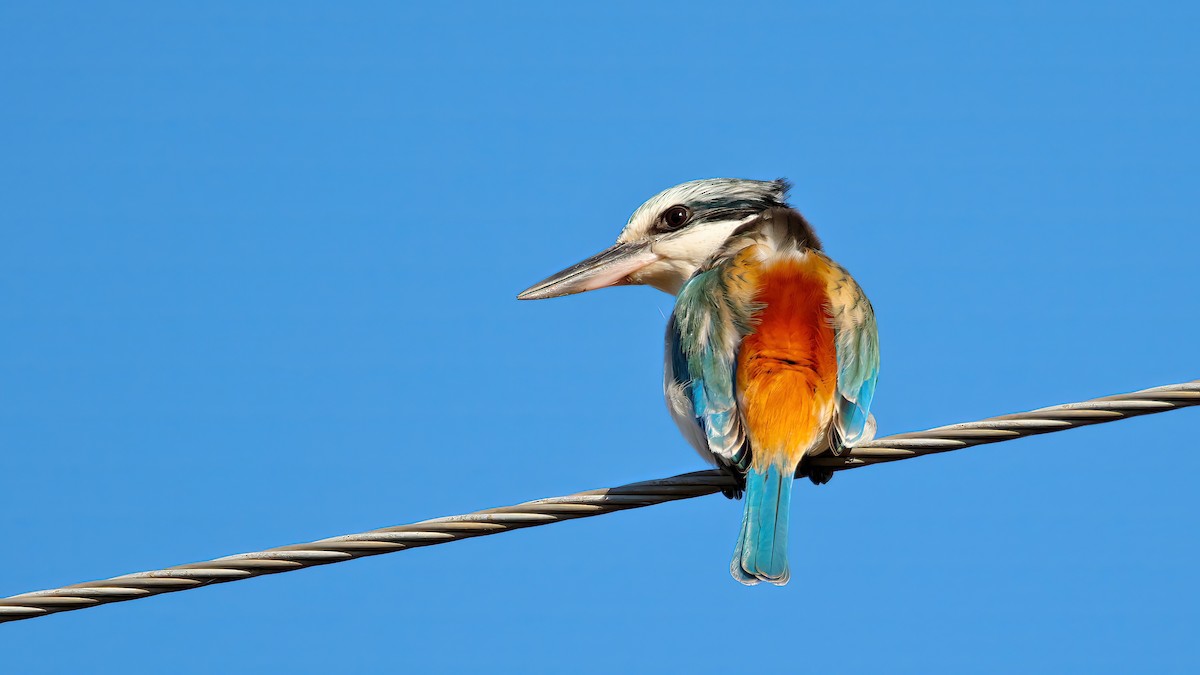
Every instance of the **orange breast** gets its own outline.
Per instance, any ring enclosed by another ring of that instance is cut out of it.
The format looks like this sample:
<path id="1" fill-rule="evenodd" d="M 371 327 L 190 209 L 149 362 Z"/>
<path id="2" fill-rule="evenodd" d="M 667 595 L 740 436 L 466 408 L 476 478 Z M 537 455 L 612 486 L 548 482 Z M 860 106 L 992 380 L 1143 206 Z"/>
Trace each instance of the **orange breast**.
<path id="1" fill-rule="evenodd" d="M 804 454 L 820 446 L 832 417 L 837 375 L 836 349 L 825 282 L 825 267 L 817 256 L 778 257 L 763 263 L 756 276 L 755 301 L 764 307 L 756 315 L 756 330 L 743 339 L 739 350 L 737 380 L 741 407 L 753 448 L 753 463 L 758 469 L 773 464 L 795 467 Z"/>

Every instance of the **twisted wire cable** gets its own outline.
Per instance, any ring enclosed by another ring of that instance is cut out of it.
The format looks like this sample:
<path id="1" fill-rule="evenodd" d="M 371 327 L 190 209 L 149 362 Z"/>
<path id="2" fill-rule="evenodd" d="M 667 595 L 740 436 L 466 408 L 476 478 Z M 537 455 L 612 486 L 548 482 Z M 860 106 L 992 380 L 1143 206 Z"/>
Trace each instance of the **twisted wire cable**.
<path id="1" fill-rule="evenodd" d="M 18 595 L 0 599 L 0 622 L 14 621 L 198 587 L 498 533 L 712 494 L 735 486 L 732 478 L 714 469 L 605 489 L 599 489 L 414 523 L 241 554 Z M 837 471 L 1133 417 L 1200 404 L 1200 380 L 1096 399 L 886 437 L 831 455 L 814 458 L 814 464 Z"/>
<path id="2" fill-rule="evenodd" d="M 897 434 L 861 444 L 835 457 L 818 457 L 814 464 L 840 470 L 960 449 L 977 445 L 992 443 L 1176 409 L 1200 404 L 1200 379 L 1189 382 L 1152 388 L 1134 392 L 1103 397 L 1082 402 L 1057 405 L 1026 412 L 1004 415 L 973 422 L 954 424 L 922 431 Z"/>

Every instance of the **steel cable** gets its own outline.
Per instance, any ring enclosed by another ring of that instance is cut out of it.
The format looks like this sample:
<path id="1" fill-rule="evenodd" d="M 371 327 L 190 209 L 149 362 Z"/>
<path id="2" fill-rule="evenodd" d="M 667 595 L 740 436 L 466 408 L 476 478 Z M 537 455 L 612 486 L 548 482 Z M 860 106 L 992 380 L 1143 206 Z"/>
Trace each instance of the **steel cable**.
<path id="1" fill-rule="evenodd" d="M 710 470 L 514 505 L 275 548 L 34 592 L 0 599 L 0 622 L 14 621 L 198 587 L 498 533 L 712 494 L 734 486 L 733 479 L 715 470 Z M 813 464 L 836 471 L 931 454 L 1192 406 L 1200 404 L 1200 380 L 1118 395 L 881 438 L 842 452 L 840 456 L 816 457 Z"/>

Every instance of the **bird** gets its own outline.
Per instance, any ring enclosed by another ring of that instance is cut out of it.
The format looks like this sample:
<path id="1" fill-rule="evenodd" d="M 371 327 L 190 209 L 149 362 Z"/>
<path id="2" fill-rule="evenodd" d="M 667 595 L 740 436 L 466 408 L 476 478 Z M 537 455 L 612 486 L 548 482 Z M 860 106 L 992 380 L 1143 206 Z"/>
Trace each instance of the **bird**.
<path id="1" fill-rule="evenodd" d="M 677 297 L 665 332 L 664 393 L 668 408 L 679 429 L 701 457 L 733 476 L 737 487 L 724 491 L 731 499 L 744 496 L 743 517 L 729 572 L 746 586 L 766 582 L 781 586 L 789 582 L 788 526 L 794 477 L 807 476 L 815 485 L 828 482 L 832 471 L 811 464 L 814 455 L 838 453 L 874 438 L 876 423 L 870 411 L 878 377 L 880 357 L 877 323 L 872 305 L 853 276 L 826 254 L 811 224 L 788 203 L 789 181 L 716 178 L 686 182 L 657 193 L 634 211 L 612 247 L 541 281 L 517 295 L 520 300 L 546 299 L 620 285 L 648 285 Z"/>

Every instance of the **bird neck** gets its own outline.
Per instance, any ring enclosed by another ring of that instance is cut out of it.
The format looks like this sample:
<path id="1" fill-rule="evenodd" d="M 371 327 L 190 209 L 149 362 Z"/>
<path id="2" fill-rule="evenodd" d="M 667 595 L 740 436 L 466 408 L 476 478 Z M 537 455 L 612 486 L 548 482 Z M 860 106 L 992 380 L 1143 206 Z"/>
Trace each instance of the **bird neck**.
<path id="1" fill-rule="evenodd" d="M 763 245 L 774 251 L 782 251 L 822 250 L 822 245 L 811 225 L 798 211 L 787 207 L 778 207 L 767 210 L 735 230 L 707 263 L 700 270 L 710 269 L 715 265 L 729 259 L 748 246 L 755 245 Z"/>

